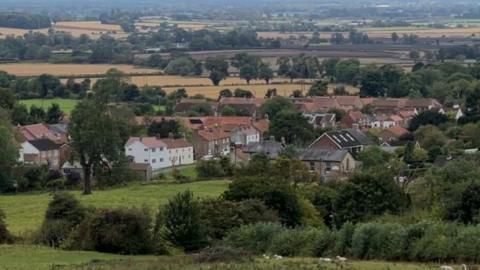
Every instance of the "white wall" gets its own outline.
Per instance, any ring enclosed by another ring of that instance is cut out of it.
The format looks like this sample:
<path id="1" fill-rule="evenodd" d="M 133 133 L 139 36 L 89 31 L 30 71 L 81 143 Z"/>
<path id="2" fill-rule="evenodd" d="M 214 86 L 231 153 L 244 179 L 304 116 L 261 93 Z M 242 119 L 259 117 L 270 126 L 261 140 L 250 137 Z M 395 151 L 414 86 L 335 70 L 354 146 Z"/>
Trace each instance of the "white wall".
<path id="1" fill-rule="evenodd" d="M 193 146 L 181 148 L 177 148 L 169 149 L 166 147 L 149 148 L 142 143 L 138 141 L 125 147 L 126 156 L 132 156 L 135 163 L 149 163 L 154 171 L 166 168 L 172 167 L 173 163 L 175 163 L 175 166 L 193 164 L 194 162 Z"/>

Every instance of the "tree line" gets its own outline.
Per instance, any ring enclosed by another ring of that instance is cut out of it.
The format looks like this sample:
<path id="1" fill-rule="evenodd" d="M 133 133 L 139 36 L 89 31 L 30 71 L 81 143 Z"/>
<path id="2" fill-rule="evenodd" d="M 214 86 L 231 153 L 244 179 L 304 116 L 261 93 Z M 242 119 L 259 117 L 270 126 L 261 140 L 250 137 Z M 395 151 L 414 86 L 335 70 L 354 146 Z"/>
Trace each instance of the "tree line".
<path id="1" fill-rule="evenodd" d="M 49 17 L 44 15 L 36 14 L 32 14 L 13 12 L 0 12 L 0 27 L 16 28 L 23 29 L 32 29 L 49 28 L 51 25 L 51 21 Z"/>

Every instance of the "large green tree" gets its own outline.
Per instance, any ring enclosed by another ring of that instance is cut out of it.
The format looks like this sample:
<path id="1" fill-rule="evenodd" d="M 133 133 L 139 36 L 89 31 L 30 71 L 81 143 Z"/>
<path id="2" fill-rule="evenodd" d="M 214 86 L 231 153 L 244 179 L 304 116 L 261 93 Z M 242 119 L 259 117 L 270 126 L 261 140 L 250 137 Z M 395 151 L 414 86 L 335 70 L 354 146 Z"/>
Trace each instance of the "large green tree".
<path id="1" fill-rule="evenodd" d="M 219 85 L 220 81 L 227 78 L 229 75 L 229 70 L 228 72 L 229 65 L 228 61 L 227 61 L 222 57 L 210 57 L 206 59 L 205 67 L 210 73 L 209 77 L 212 81 L 212 82 L 215 86 Z"/>
<path id="2" fill-rule="evenodd" d="M 290 110 L 286 109 L 288 110 L 283 110 L 276 114 L 276 116 L 271 120 L 269 129 L 268 134 L 275 137 L 278 141 L 283 140 L 288 144 L 293 144 L 304 145 L 310 142 L 314 139 L 315 133 L 314 135 L 313 127 L 308 121 L 301 113 L 294 110 Z"/>
<path id="3" fill-rule="evenodd" d="M 113 117 L 107 112 L 107 108 L 105 104 L 95 100 L 84 100 L 77 104 L 71 115 L 71 121 L 68 129 L 72 139 L 72 146 L 75 154 L 78 158 L 83 168 L 84 176 L 84 194 L 91 194 L 91 177 L 94 167 L 103 165 L 106 166 L 111 162 L 118 159 L 121 153 L 122 146 L 121 129 Z"/>

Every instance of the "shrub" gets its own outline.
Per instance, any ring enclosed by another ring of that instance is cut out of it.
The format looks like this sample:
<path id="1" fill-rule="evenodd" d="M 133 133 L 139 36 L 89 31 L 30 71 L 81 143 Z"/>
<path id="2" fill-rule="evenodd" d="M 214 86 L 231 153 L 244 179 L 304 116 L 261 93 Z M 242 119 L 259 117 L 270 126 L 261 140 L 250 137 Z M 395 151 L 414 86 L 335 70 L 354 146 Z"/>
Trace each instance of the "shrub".
<path id="1" fill-rule="evenodd" d="M 278 212 L 278 214 L 282 223 L 287 226 L 295 226 L 301 224 L 303 214 L 299 199 L 292 186 L 288 182 L 261 176 L 248 176 L 235 179 L 224 194 L 224 196 L 227 200 L 240 201 L 248 199 L 257 199 L 263 201 L 267 207 Z"/>
<path id="2" fill-rule="evenodd" d="M 297 228 L 293 229 L 288 229 L 284 230 L 278 234 L 273 237 L 269 251 L 273 254 L 278 254 L 284 256 L 294 256 L 311 257 L 317 254 L 316 247 L 323 234 L 321 230 L 313 228 Z"/>
<path id="3" fill-rule="evenodd" d="M 68 193 L 56 193 L 49 204 L 45 215 L 45 219 L 39 233 L 39 241 L 50 246 L 57 247 L 65 240 L 76 226 L 80 224 L 86 215 L 86 209 L 80 205 L 79 201 L 72 195 Z"/>
<path id="4" fill-rule="evenodd" d="M 359 225 L 355 231 L 352 240 L 352 253 L 356 258 L 363 259 L 379 259 L 388 260 L 400 258 L 402 251 L 399 244 L 401 242 L 403 229 L 400 225 L 394 224 L 377 224 L 370 223 Z"/>
<path id="5" fill-rule="evenodd" d="M 5 215 L 1 209 L 0 210 L 0 244 L 11 243 L 13 240 L 13 238 L 7 229 L 6 222 L 5 224 L 4 218 L 5 220 Z"/>
<path id="6" fill-rule="evenodd" d="M 98 210 L 81 225 L 82 231 L 86 233 L 83 237 L 84 248 L 90 246 L 96 251 L 113 253 L 128 254 L 147 254 L 153 252 L 153 246 L 151 226 L 151 219 L 147 209 L 130 208 L 132 209 L 102 209 Z"/>
<path id="7" fill-rule="evenodd" d="M 267 252 L 271 246 L 272 241 L 274 237 L 284 231 L 285 229 L 281 224 L 277 223 L 258 223 L 256 224 L 251 224 L 242 226 L 229 232 L 226 236 L 224 240 L 227 245 L 245 250 L 253 253 L 254 254 L 261 254 Z"/>
<path id="8" fill-rule="evenodd" d="M 196 258 L 196 261 L 199 263 L 226 262 L 243 261 L 250 259 L 251 254 L 243 250 L 230 247 L 222 246 L 218 246 L 214 247 L 210 247 L 205 249 L 200 252 Z"/>
<path id="9" fill-rule="evenodd" d="M 355 226 L 350 222 L 346 222 L 342 227 L 336 234 L 335 244 L 334 251 L 335 254 L 343 256 L 350 256 L 351 254 L 352 241 L 353 235 L 355 231 Z"/>
<path id="10" fill-rule="evenodd" d="M 220 177 L 231 176 L 233 173 L 233 167 L 228 157 L 223 157 L 219 159 L 205 160 L 201 160 L 196 163 L 196 169 L 200 178 L 204 179 Z"/>
<path id="11" fill-rule="evenodd" d="M 253 223 L 264 222 L 275 222 L 279 220 L 276 212 L 268 209 L 262 201 L 256 200 L 248 200 L 240 202 L 234 202 L 221 199 L 213 199 L 211 200 L 205 200 L 200 203 L 200 210 L 201 219 L 207 234 L 210 238 L 217 239 L 222 239 L 228 231 L 239 226 Z"/>
<path id="12" fill-rule="evenodd" d="M 204 228 L 201 221 L 199 202 L 193 197 L 193 193 L 189 191 L 185 191 L 185 192 L 177 194 L 173 199 L 169 201 L 167 205 L 161 210 L 162 218 L 157 218 L 156 228 L 164 226 L 166 238 L 176 245 L 182 247 L 187 251 L 191 251 L 200 249 L 206 246 L 206 237 Z"/>
<path id="13" fill-rule="evenodd" d="M 453 224 L 434 223 L 429 225 L 428 225 L 423 236 L 413 244 L 411 252 L 411 259 L 419 261 L 445 261 L 450 260 L 454 258 L 454 244 L 457 226 Z"/>
<path id="14" fill-rule="evenodd" d="M 480 225 L 475 226 L 464 227 L 459 230 L 457 237 L 454 242 L 455 242 L 455 248 L 458 260 L 462 261 L 479 262 L 480 260 Z"/>

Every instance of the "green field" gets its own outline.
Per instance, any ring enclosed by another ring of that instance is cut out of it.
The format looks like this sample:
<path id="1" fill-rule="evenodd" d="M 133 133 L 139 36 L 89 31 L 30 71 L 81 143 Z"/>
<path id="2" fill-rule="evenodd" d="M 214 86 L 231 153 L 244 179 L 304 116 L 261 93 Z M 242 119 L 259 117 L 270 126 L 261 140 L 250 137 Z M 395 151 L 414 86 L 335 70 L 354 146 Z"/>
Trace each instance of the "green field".
<path id="1" fill-rule="evenodd" d="M 164 204 L 171 198 L 178 193 L 190 189 L 197 197 L 215 197 L 220 195 L 227 187 L 228 181 L 219 181 L 206 181 L 183 184 L 177 184 L 173 183 L 165 184 L 154 184 L 144 185 L 136 183 L 125 187 L 102 191 L 98 190 L 94 190 L 92 195 L 86 196 L 81 195 L 81 191 L 73 191 L 72 193 L 77 196 L 84 205 L 96 207 L 140 207 L 145 205 L 155 211 L 160 204 Z M 9 229 L 13 234 L 18 235 L 38 229 L 42 222 L 46 208 L 52 196 L 47 192 L 35 192 L 15 195 L 0 195 L 0 208 L 5 211 L 7 225 Z"/>
<path id="2" fill-rule="evenodd" d="M 117 261 L 122 260 L 144 260 L 148 259 L 152 260 L 153 256 L 126 256 L 93 252 L 77 251 L 73 252 L 53 249 L 47 247 L 39 246 L 15 245 L 0 245 L 0 269 L 11 270 L 43 270 L 58 269 L 53 267 L 53 265 L 75 265 L 88 263 L 94 261 L 100 261 L 113 260 Z"/>
<path id="3" fill-rule="evenodd" d="M 190 270 L 199 269 L 222 270 L 226 269 L 235 270 L 249 270 L 253 269 L 262 270 L 275 270 L 279 269 L 300 270 L 317 270 L 321 269 L 330 270 L 340 269 L 363 270 L 422 270 L 439 269 L 439 265 L 430 264 L 398 263 L 371 261 L 348 261 L 340 266 L 332 263 L 324 263 L 320 264 L 318 259 L 312 258 L 306 258 L 284 259 L 278 260 L 272 259 L 268 260 L 262 259 L 246 260 L 242 262 L 220 263 L 198 263 L 194 260 L 194 256 L 183 255 L 173 256 L 126 256 L 94 252 L 76 251 L 67 251 L 38 246 L 19 245 L 5 246 L 0 246 L 0 269 L 19 270 L 81 269 L 97 270 L 141 270 L 146 269 L 153 270 L 157 269 L 166 270 Z M 456 265 L 455 269 L 462 269 Z"/>
<path id="4" fill-rule="evenodd" d="M 69 99 L 64 99 L 56 98 L 54 99 L 35 99 L 21 100 L 19 101 L 20 103 L 25 105 L 29 108 L 33 105 L 40 107 L 46 110 L 54 103 L 56 103 L 60 106 L 61 110 L 67 114 L 70 114 L 76 105 L 78 101 L 77 100 Z"/>

